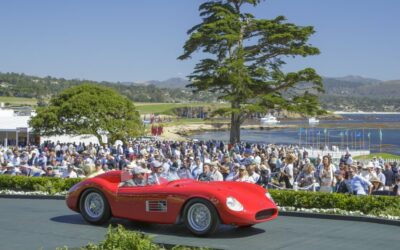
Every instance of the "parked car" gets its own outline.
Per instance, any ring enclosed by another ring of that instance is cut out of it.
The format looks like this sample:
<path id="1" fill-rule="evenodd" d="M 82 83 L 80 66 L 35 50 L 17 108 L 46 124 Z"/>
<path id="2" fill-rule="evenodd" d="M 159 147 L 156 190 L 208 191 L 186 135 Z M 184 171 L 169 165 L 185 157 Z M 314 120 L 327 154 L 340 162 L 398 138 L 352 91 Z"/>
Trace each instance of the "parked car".
<path id="1" fill-rule="evenodd" d="M 137 186 L 125 186 L 121 184 L 132 178 L 131 173 L 124 171 L 112 171 L 83 181 L 73 186 L 68 192 L 66 202 L 69 208 L 80 213 L 87 222 L 94 224 L 102 224 L 107 222 L 112 216 L 131 220 L 163 224 L 175 224 L 184 223 L 191 232 L 198 236 L 208 235 L 216 231 L 219 224 L 227 224 L 240 227 L 249 227 L 255 224 L 274 219 L 279 214 L 276 205 L 267 190 L 255 184 L 238 182 L 201 182 L 189 179 L 170 181 L 165 180 L 153 185 Z"/>

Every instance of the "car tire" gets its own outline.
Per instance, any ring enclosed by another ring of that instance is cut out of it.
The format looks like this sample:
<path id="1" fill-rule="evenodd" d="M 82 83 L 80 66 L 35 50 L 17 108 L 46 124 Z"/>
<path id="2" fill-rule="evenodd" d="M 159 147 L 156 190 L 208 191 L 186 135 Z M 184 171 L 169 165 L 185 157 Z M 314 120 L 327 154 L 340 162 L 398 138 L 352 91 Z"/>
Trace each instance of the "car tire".
<path id="1" fill-rule="evenodd" d="M 186 204 L 183 215 L 184 221 L 185 226 L 191 231 L 191 233 L 197 236 L 205 236 L 213 233 L 217 230 L 220 223 L 219 216 L 216 209 L 213 204 L 206 200 L 197 198 L 191 200 Z"/>
<path id="2" fill-rule="evenodd" d="M 111 217 L 111 212 L 109 204 L 103 193 L 96 189 L 89 189 L 85 190 L 81 197 L 79 206 L 81 214 L 86 221 L 92 224 L 99 225 L 106 223 Z"/>

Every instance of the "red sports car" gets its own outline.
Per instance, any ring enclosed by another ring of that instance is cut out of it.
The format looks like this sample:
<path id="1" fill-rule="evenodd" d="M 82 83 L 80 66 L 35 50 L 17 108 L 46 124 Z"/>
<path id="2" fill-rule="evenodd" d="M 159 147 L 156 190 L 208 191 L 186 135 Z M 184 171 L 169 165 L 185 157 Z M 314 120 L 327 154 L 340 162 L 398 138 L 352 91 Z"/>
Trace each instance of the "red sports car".
<path id="1" fill-rule="evenodd" d="M 69 208 L 80 213 L 87 222 L 94 224 L 101 224 L 107 222 L 111 216 L 125 219 L 164 224 L 175 224 L 183 222 L 194 235 L 202 236 L 215 232 L 220 223 L 243 227 L 249 227 L 256 224 L 277 218 L 278 210 L 268 191 L 258 185 L 240 182 L 201 182 L 188 179 L 166 182 L 158 184 L 141 186 L 128 186 L 120 185 L 133 177 L 126 171 L 111 171 L 83 181 L 73 186 L 68 192 L 66 202 Z"/>

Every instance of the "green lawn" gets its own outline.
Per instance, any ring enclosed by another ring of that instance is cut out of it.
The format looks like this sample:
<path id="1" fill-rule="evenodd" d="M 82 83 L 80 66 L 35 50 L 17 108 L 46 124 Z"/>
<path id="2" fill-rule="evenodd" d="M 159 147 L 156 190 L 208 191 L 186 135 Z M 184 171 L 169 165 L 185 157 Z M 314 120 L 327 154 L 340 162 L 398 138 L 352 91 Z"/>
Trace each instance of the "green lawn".
<path id="1" fill-rule="evenodd" d="M 37 104 L 37 99 L 35 98 L 28 98 L 16 97 L 12 97 L 0 96 L 0 102 L 2 102 L 6 104 L 17 105 L 25 105 L 36 106 Z"/>
<path id="2" fill-rule="evenodd" d="M 374 156 L 378 157 L 382 157 L 384 159 L 400 159 L 400 157 L 399 155 L 395 155 L 387 153 L 374 153 L 376 154 L 372 154 L 364 156 L 358 156 L 353 158 L 356 160 L 372 160 Z"/>
<path id="3" fill-rule="evenodd" d="M 215 103 L 217 104 L 203 103 L 134 103 L 139 113 L 144 114 L 149 114 L 153 113 L 158 114 L 167 114 L 171 115 L 174 108 L 183 107 L 197 107 L 201 106 L 213 108 L 225 107 L 229 104 L 223 104 Z"/>

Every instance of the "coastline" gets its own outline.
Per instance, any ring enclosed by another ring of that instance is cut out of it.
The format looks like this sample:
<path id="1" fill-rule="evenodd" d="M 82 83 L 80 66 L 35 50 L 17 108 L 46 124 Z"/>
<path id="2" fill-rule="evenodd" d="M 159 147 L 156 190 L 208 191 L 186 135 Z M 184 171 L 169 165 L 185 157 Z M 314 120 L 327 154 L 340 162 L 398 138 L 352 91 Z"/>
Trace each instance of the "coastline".
<path id="1" fill-rule="evenodd" d="M 199 123 L 197 124 L 188 124 L 168 126 L 164 127 L 164 132 L 161 138 L 171 140 L 189 140 L 188 136 L 195 133 L 210 131 L 225 131 L 230 129 L 230 124 L 228 123 L 206 124 L 208 123 Z M 298 125 L 288 124 L 284 125 L 278 124 L 276 125 L 271 125 L 267 126 L 259 125 L 242 125 L 241 128 L 244 129 L 261 129 L 269 130 L 267 129 L 288 128 L 298 128 Z"/>

